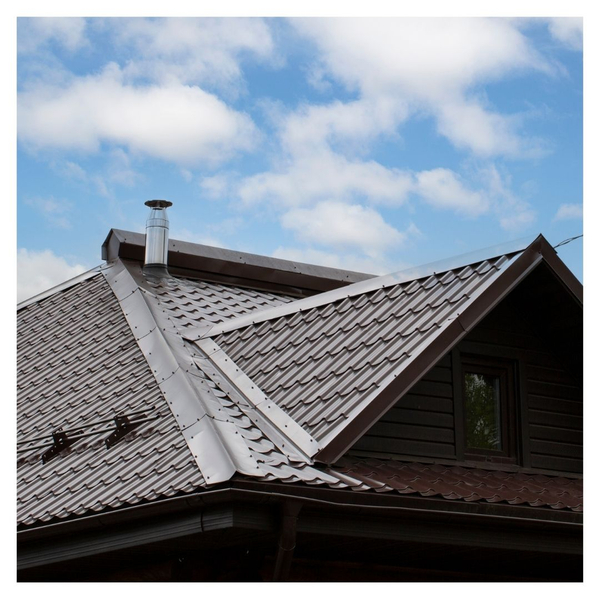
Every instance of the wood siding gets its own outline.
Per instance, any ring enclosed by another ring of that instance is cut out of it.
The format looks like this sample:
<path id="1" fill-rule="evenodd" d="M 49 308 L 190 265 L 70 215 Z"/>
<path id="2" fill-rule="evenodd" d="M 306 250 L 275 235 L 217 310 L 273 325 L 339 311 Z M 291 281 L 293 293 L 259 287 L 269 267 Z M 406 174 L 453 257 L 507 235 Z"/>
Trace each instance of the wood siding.
<path id="1" fill-rule="evenodd" d="M 458 345 L 461 351 L 493 356 L 503 356 L 513 360 L 517 365 L 521 382 L 521 434 L 525 434 L 527 438 L 521 462 L 529 463 L 531 467 L 536 468 L 575 473 L 583 473 L 583 390 L 577 377 L 566 368 L 564 363 L 550 345 L 545 342 L 518 311 L 517 307 L 508 303 L 502 303 Z"/>
<path id="2" fill-rule="evenodd" d="M 452 359 L 459 360 L 461 354 L 467 354 L 501 358 L 513 361 L 516 369 L 519 454 L 517 463 L 527 467 L 578 474 L 583 472 L 583 392 L 580 378 L 566 367 L 565 362 L 527 320 L 513 301 L 505 301 L 490 313 L 458 346 L 456 351 L 447 355 L 437 364 L 378 422 L 353 446 L 352 453 L 446 459 L 462 459 L 461 392 L 460 382 L 455 381 L 461 369 L 452 368 Z"/>
<path id="3" fill-rule="evenodd" d="M 454 431 L 454 418 L 452 366 L 450 355 L 447 355 L 420 381 L 353 446 L 354 450 L 396 455 L 418 455 L 426 457 L 455 458 Z"/>

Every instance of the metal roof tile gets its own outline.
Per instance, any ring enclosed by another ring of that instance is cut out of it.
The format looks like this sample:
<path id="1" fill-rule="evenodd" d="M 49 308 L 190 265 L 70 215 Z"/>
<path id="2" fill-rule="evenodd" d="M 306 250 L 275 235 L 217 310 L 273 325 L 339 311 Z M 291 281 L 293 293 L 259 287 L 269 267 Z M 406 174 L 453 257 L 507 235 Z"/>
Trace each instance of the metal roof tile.
<path id="1" fill-rule="evenodd" d="M 172 277 L 161 282 L 144 278 L 138 265 L 127 265 L 124 279 L 107 272 L 111 285 L 119 285 L 118 301 L 100 273 L 19 310 L 19 442 L 45 437 L 41 449 L 25 443 L 18 462 L 19 521 L 27 524 L 156 499 L 208 486 L 135 339 L 159 326 L 180 370 L 207 411 L 204 420 L 213 422 L 238 472 L 262 479 L 351 488 L 356 490 L 439 496 L 469 501 L 508 502 L 581 510 L 582 487 L 569 478 L 546 478 L 388 461 L 360 461 L 349 468 L 319 466 L 291 458 L 251 404 L 242 396 L 236 396 L 214 370 L 210 360 L 184 339 L 187 331 L 249 315 L 245 327 L 220 334 L 216 340 L 269 398 L 319 440 L 331 437 L 436 334 L 473 297 L 511 260 L 501 258 L 411 281 L 384 279 L 393 283 L 364 282 L 364 292 L 339 294 L 333 302 L 298 301 L 304 309 L 276 312 L 293 298 L 235 287 Z M 104 446 L 105 432 L 80 440 L 45 465 L 40 460 L 41 452 L 52 443 L 50 434 L 58 425 L 74 428 L 143 408 L 158 419 L 139 426 L 108 451 Z M 122 317 L 136 292 L 147 304 L 151 314 L 139 332 Z"/>

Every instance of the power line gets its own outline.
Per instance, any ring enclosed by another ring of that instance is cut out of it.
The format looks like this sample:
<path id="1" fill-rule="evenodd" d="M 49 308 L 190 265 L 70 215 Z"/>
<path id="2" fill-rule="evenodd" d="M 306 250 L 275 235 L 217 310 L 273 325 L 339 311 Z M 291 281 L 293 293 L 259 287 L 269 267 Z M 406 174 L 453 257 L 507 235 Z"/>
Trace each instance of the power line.
<path id="1" fill-rule="evenodd" d="M 555 249 L 559 247 L 567 244 L 575 240 L 583 237 L 583 234 L 580 234 L 580 235 L 569 238 L 562 241 L 553 247 Z"/>

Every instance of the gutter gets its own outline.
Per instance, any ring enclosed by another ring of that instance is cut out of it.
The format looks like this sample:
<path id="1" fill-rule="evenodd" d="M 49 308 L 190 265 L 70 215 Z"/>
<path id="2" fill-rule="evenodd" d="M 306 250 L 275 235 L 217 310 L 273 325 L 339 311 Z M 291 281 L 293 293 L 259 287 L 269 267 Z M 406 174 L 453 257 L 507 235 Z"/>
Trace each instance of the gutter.
<path id="1" fill-rule="evenodd" d="M 348 490 L 320 489 L 306 486 L 237 480 L 232 482 L 226 487 L 221 487 L 140 505 L 117 509 L 88 516 L 36 526 L 29 526 L 17 531 L 17 540 L 24 543 L 67 535 L 77 532 L 97 530 L 108 527 L 182 512 L 187 509 L 198 510 L 218 504 L 246 501 L 256 504 L 270 504 L 293 500 L 301 502 L 304 506 L 329 507 L 357 512 L 390 515 L 402 513 L 416 517 L 430 515 L 448 518 L 452 515 L 472 519 L 502 521 L 509 523 L 535 523 L 554 526 L 583 527 L 583 515 L 572 511 L 521 506 L 447 500 L 431 498 L 400 496 L 373 492 L 355 492 Z"/>
<path id="2" fill-rule="evenodd" d="M 582 515 L 566 511 L 508 506 L 501 507 L 461 501 L 438 501 L 426 498 L 386 498 L 383 494 L 312 488 L 290 485 L 236 481 L 230 486 L 77 519 L 22 530 L 17 533 L 17 569 L 21 572 L 54 564 L 64 564 L 77 559 L 98 557 L 108 553 L 167 543 L 178 544 L 178 540 L 231 529 L 245 530 L 261 537 L 265 536 L 277 539 L 275 580 L 284 580 L 291 564 L 298 532 L 327 536 L 338 535 L 371 539 L 417 540 L 422 543 L 446 543 L 460 539 L 463 543 L 495 548 L 519 549 L 575 555 L 582 554 Z M 496 514 L 498 509 L 514 515 Z M 490 536 L 490 530 L 498 533 Z"/>

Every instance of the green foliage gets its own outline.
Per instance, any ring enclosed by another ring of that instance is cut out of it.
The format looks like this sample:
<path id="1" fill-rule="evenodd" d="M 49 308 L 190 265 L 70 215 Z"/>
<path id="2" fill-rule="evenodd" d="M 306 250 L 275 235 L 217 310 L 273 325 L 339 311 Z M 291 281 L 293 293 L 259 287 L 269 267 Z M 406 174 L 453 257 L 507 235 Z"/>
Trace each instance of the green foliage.
<path id="1" fill-rule="evenodd" d="M 501 450 L 500 413 L 499 378 L 475 373 L 465 373 L 465 404 L 466 426 L 466 437 L 467 447 L 480 449 Z"/>

